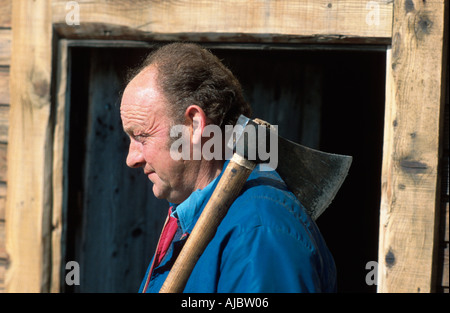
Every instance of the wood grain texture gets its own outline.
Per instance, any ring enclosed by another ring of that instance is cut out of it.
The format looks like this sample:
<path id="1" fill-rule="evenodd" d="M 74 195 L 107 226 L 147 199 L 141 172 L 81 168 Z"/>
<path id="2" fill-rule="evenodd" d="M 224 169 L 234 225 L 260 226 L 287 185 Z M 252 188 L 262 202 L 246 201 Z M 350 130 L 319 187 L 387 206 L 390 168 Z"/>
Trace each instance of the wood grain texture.
<path id="1" fill-rule="evenodd" d="M 12 33 L 11 29 L 0 29 L 0 66 L 8 66 L 10 65 L 11 53 L 11 47 Z"/>
<path id="2" fill-rule="evenodd" d="M 51 159 L 51 143 L 50 100 L 52 41 L 51 3 L 47 0 L 14 1 L 12 9 L 12 25 L 13 33 L 11 69 L 11 99 L 10 122 L 9 140 L 8 149 L 8 189 L 6 211 L 6 246 L 11 262 L 6 274 L 6 290 L 12 292 L 40 292 L 49 290 L 50 245 L 51 231 Z"/>
<path id="3" fill-rule="evenodd" d="M 394 1 L 394 18 L 392 46 L 387 55 L 386 102 L 382 174 L 382 194 L 381 199 L 378 292 L 431 292 L 435 286 L 432 275 L 436 241 L 436 217 L 439 211 L 439 195 L 438 166 L 442 116 L 444 105 L 443 91 L 444 73 L 443 62 L 445 54 L 444 39 L 444 1 L 399 1 Z"/>
<path id="4" fill-rule="evenodd" d="M 63 234 L 65 224 L 63 219 L 64 195 L 64 186 L 68 185 L 64 183 L 64 159 L 66 143 L 66 116 L 68 108 L 66 107 L 68 94 L 68 89 L 67 85 L 70 81 L 67 76 L 68 68 L 68 49 L 66 40 L 60 40 L 58 47 L 58 62 L 56 80 L 56 94 L 54 132 L 53 150 L 52 181 L 53 190 L 52 191 L 52 216 L 51 261 L 52 262 L 50 292 L 59 292 L 61 281 L 61 266 L 64 260 L 65 242 Z"/>
<path id="5" fill-rule="evenodd" d="M 67 1 L 53 0 L 53 22 L 60 34 L 68 38 L 121 38 L 134 38 L 138 37 L 142 39 L 179 33 L 180 39 L 185 34 L 200 34 L 203 40 L 223 40 L 230 36 L 235 40 L 241 35 L 247 40 L 274 40 L 277 34 L 316 38 L 326 41 L 331 38 L 343 39 L 347 37 L 364 38 L 391 38 L 392 2 L 388 1 L 330 0 L 262 1 L 253 0 L 249 1 L 214 1 L 208 0 L 186 1 L 156 1 L 152 0 L 136 1 L 78 1 L 80 25 L 68 25 L 65 18 L 73 13 L 73 8 L 66 8 Z M 254 39 L 263 34 L 264 39 Z M 221 34 L 219 38 L 213 34 Z"/>
<path id="6" fill-rule="evenodd" d="M 8 105 L 10 102 L 10 90 L 9 86 L 10 78 L 9 67 L 0 67 L 0 105 Z"/>
<path id="7" fill-rule="evenodd" d="M 0 28 L 7 28 L 11 27 L 12 4 L 12 0 L 0 0 Z"/>
<path id="8" fill-rule="evenodd" d="M 0 141 L 0 181 L 6 181 L 7 171 L 7 144 L 5 143 L 1 143 Z"/>
<path id="9" fill-rule="evenodd" d="M 361 37 L 367 42 L 393 38 L 392 49 L 388 51 L 385 132 L 383 163 L 379 263 L 379 292 L 400 291 L 424 292 L 432 290 L 432 265 L 436 224 L 435 219 L 438 202 L 438 160 L 441 111 L 443 14 L 444 0 L 423 1 L 409 0 L 383 1 L 315 1 L 311 0 L 262 2 L 257 0 L 243 2 L 231 1 L 96 1 L 80 0 L 80 26 L 70 26 L 65 23 L 67 1 L 59 0 L 22 1 L 0 0 L 0 12 L 13 11 L 13 19 L 0 13 L 0 27 L 13 28 L 12 61 L 3 56 L 6 63 L 11 62 L 11 101 L 12 105 L 10 125 L 14 125 L 8 149 L 8 181 L 7 236 L 8 249 L 13 258 L 6 277 L 9 291 L 49 291 L 48 277 L 51 210 L 51 152 L 53 148 L 50 127 L 51 39 L 53 22 L 57 32 L 65 38 L 136 39 L 171 39 L 196 38 L 200 40 L 235 41 L 332 42 L 356 42 Z M 366 6 L 369 2 L 379 5 L 379 24 L 373 23 L 374 7 Z M 6 193 L 6 182 L 0 182 L 0 192 Z M 0 98 L 4 97 L 2 91 L 2 81 L 0 78 Z M 7 38 L 7 30 L 0 37 Z M 22 234 L 16 230 L 27 229 Z"/>
<path id="10" fill-rule="evenodd" d="M 8 144 L 7 143 L 8 139 L 9 119 L 9 105 L 1 105 L 0 103 L 0 143 Z M 6 175 L 6 172 L 5 174 L 2 175 Z"/>

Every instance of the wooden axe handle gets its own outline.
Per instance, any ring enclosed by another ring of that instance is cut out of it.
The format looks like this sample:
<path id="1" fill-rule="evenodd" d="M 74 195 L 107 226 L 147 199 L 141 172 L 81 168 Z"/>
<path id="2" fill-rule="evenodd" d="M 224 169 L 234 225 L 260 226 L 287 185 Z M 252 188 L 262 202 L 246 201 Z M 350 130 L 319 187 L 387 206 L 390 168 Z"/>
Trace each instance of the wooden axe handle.
<path id="1" fill-rule="evenodd" d="M 226 214 L 230 206 L 238 195 L 250 174 L 256 165 L 256 163 L 245 159 L 237 154 L 234 154 L 221 177 L 215 189 L 193 229 L 160 290 L 160 293 L 178 293 L 183 292 L 188 279 L 197 261 L 207 246 L 214 236 L 219 225 Z"/>

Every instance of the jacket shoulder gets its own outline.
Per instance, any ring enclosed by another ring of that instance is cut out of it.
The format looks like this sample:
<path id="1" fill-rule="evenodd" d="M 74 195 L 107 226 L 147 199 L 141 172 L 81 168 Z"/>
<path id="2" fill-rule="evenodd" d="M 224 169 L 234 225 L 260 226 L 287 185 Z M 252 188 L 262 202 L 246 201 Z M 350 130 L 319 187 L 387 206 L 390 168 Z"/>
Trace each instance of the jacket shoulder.
<path id="1" fill-rule="evenodd" d="M 254 171 L 250 176 L 243 188 L 240 194 L 231 206 L 223 222 L 222 222 L 226 228 L 238 228 L 239 231 L 243 231 L 257 227 L 265 227 L 276 231 L 288 234 L 304 241 L 310 241 L 304 238 L 310 237 L 310 233 L 315 231 L 315 224 L 310 218 L 301 204 L 292 192 L 288 188 L 275 171 Z"/>

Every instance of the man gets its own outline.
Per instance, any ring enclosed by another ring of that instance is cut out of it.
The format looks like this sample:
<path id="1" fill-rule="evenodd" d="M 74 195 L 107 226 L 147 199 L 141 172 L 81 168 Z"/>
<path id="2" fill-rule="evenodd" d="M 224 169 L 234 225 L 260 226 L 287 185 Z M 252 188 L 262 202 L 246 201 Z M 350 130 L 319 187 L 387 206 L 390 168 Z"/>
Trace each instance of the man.
<path id="1" fill-rule="evenodd" d="M 234 125 L 240 114 L 250 116 L 250 108 L 244 99 L 239 82 L 227 68 L 210 52 L 194 44 L 174 43 L 162 47 L 152 53 L 135 73 L 124 91 L 121 106 L 121 116 L 124 129 L 131 139 L 127 161 L 128 166 L 135 168 L 141 167 L 152 183 L 155 197 L 169 200 L 170 205 L 169 214 L 155 253 L 140 288 L 140 292 L 158 292 L 214 189 L 227 162 L 222 158 L 192 158 L 193 148 L 203 145 L 209 138 L 204 136 L 203 131 L 207 125 L 216 124 L 223 130 L 226 125 Z M 241 193 L 231 206 L 213 238 L 198 261 L 185 287 L 185 292 L 332 292 L 336 290 L 336 275 L 334 261 L 317 227 L 275 171 L 261 171 L 258 166 L 250 176 Z M 190 159 L 173 159 L 170 150 L 175 138 L 170 137 L 171 129 L 176 125 L 184 125 L 190 147 Z"/>

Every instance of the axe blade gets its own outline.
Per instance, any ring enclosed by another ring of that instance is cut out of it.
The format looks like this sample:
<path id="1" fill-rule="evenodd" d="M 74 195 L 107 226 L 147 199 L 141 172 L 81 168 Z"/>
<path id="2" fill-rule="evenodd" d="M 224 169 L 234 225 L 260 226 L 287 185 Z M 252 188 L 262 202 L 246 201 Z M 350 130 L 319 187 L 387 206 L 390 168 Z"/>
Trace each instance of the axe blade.
<path id="1" fill-rule="evenodd" d="M 288 187 L 295 195 L 307 211 L 314 221 L 317 219 L 331 203 L 344 181 L 348 173 L 352 160 L 351 156 L 327 153 L 303 146 L 279 136 L 278 139 L 278 165 L 276 170 Z"/>
<path id="2" fill-rule="evenodd" d="M 292 191 L 307 211 L 311 217 L 315 220 L 321 215 L 330 204 L 339 190 L 347 175 L 353 158 L 350 156 L 328 153 L 313 149 L 299 144 L 279 136 L 268 122 L 258 119 L 253 120 L 241 115 L 236 124 L 244 128 L 251 127 L 264 127 L 266 131 L 266 138 L 277 138 L 278 142 L 278 146 L 277 165 L 275 169 L 291 191 Z M 236 133 L 237 139 L 230 138 L 228 145 L 229 148 L 233 148 L 237 153 L 247 158 L 251 150 L 256 156 L 258 152 L 252 151 L 259 145 L 248 145 L 247 142 L 239 147 L 238 142 L 244 141 L 244 131 L 240 128 Z M 256 160 L 257 163 L 266 163 L 267 161 Z M 269 132 L 276 133 L 276 136 L 270 136 Z"/>

